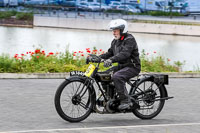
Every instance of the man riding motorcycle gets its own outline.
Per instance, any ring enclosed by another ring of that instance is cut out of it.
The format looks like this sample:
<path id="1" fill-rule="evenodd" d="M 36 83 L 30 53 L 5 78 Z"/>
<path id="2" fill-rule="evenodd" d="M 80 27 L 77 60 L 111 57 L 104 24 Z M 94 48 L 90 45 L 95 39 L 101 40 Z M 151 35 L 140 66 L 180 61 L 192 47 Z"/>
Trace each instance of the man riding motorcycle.
<path id="1" fill-rule="evenodd" d="M 104 62 L 104 66 L 107 67 L 111 65 L 113 63 L 118 62 L 118 69 L 113 75 L 113 81 L 120 100 L 121 101 L 119 106 L 118 109 L 121 110 L 127 109 L 131 107 L 132 103 L 128 94 L 125 84 L 129 79 L 134 77 L 138 75 L 140 73 L 141 69 L 140 61 L 139 56 L 138 47 L 135 39 L 132 35 L 128 33 L 128 25 L 126 21 L 122 19 L 111 20 L 109 27 L 113 32 L 114 38 L 111 44 L 111 46 L 105 54 L 100 55 L 101 59 L 106 59 Z"/>
<path id="2" fill-rule="evenodd" d="M 115 69 L 112 79 L 114 83 L 116 90 L 120 100 L 120 104 L 118 108 L 120 110 L 130 109 L 133 105 L 127 91 L 126 87 L 126 83 L 129 79 L 134 77 L 138 75 L 140 73 L 141 69 L 140 61 L 139 56 L 138 47 L 135 39 L 132 35 L 128 33 L 128 26 L 126 21 L 122 19 L 115 19 L 117 20 L 112 20 L 109 25 L 109 28 L 112 30 L 114 37 L 113 41 L 111 42 L 111 46 L 106 53 L 99 56 L 103 61 L 104 59 L 104 67 L 108 67 L 112 65 L 112 63 L 118 63 L 117 70 Z M 134 102 L 135 105 L 138 106 L 137 103 Z"/>

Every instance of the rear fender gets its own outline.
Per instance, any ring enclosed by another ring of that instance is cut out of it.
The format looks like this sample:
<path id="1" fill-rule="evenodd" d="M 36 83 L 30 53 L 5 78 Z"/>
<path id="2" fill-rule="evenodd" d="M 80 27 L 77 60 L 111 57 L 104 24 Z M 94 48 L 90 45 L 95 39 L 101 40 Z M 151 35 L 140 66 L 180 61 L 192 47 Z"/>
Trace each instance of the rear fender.
<path id="1" fill-rule="evenodd" d="M 140 84 L 142 82 L 147 81 L 151 81 L 155 82 L 158 86 L 162 86 L 164 87 L 160 87 L 164 90 L 164 97 L 168 97 L 168 93 L 166 87 L 164 86 L 169 84 L 168 79 L 168 75 L 160 74 L 149 74 L 147 75 L 146 75 L 140 79 L 139 80 L 138 84 Z"/>

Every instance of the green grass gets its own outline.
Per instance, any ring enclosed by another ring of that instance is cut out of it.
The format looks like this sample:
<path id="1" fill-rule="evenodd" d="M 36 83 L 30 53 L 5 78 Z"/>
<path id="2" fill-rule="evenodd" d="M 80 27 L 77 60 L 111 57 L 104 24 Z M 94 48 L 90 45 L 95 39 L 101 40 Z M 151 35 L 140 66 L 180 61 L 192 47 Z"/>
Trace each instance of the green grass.
<path id="1" fill-rule="evenodd" d="M 13 16 L 17 17 L 16 18 L 16 19 L 21 20 L 33 20 L 33 12 L 24 12 L 10 11 L 0 11 L 0 19 L 7 19 L 12 17 Z"/>
<path id="2" fill-rule="evenodd" d="M 129 15 L 143 15 L 158 16 L 176 16 L 176 17 L 180 16 L 184 16 L 185 15 L 178 12 L 174 12 L 170 13 L 171 12 L 157 11 L 151 11 L 140 13 L 135 13 L 127 11 L 118 10 L 114 9 L 108 9 L 110 10 L 106 10 L 105 13 L 119 13 Z"/>
<path id="3" fill-rule="evenodd" d="M 185 15 L 178 12 L 171 12 L 157 11 L 148 11 L 150 12 L 138 13 L 135 14 L 139 15 L 145 15 L 158 16 L 177 16 L 175 17 L 179 16 L 183 16 Z"/>
<path id="4" fill-rule="evenodd" d="M 33 13 L 32 12 L 28 13 L 18 12 L 16 15 L 16 19 L 23 20 L 31 20 L 32 22 L 33 18 Z"/>
<path id="5" fill-rule="evenodd" d="M 15 11 L 0 11 L 0 19 L 1 19 L 5 18 L 3 19 L 10 18 L 12 16 L 14 16 L 18 13 Z"/>
<path id="6" fill-rule="evenodd" d="M 200 26 L 200 23 L 190 22 L 183 22 L 169 21 L 165 21 L 151 20 L 139 20 L 135 19 L 131 21 L 134 23 L 145 23 L 160 24 L 165 24 L 180 25 L 189 25 L 196 26 Z"/>
<path id="7" fill-rule="evenodd" d="M 10 55 L 5 55 L 5 54 L 0 56 L 0 73 L 6 73 L 4 72 L 13 73 L 45 73 L 52 72 L 50 73 L 61 72 L 69 72 L 75 70 L 86 71 L 86 70 L 89 65 L 85 63 L 85 61 L 86 57 L 89 52 L 95 54 L 99 55 L 103 53 L 105 51 L 93 49 L 91 51 L 87 49 L 87 52 L 80 51 L 71 53 L 67 51 L 64 53 L 51 53 L 53 52 L 47 53 L 38 49 L 35 50 L 35 51 L 22 54 L 23 55 L 16 55 L 13 57 L 8 56 Z M 155 54 L 149 55 L 143 51 L 142 50 L 142 54 L 140 56 L 142 68 L 142 72 L 180 72 L 181 68 L 184 64 L 178 61 L 179 62 L 171 62 L 167 59 L 161 56 Z M 101 70 L 105 70 L 109 68 L 103 68 L 103 63 L 101 63 L 100 68 Z"/>
<path id="8" fill-rule="evenodd" d="M 170 59 L 166 58 L 165 58 L 162 56 L 158 55 L 155 53 L 151 54 L 153 55 L 147 55 L 149 54 L 144 52 L 146 51 L 143 50 L 141 56 L 140 55 L 141 63 L 142 66 L 141 67 L 143 72 L 180 72 L 185 62 L 176 61 L 172 63 Z"/>

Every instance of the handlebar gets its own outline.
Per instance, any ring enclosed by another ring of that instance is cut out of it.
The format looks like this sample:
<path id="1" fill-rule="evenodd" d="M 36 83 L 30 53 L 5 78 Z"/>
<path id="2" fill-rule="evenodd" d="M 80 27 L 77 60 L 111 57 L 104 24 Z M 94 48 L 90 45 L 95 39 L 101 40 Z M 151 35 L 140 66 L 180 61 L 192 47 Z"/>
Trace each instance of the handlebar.
<path id="1" fill-rule="evenodd" d="M 98 56 L 93 54 L 87 54 L 92 58 L 87 58 L 86 60 L 86 64 L 88 64 L 89 62 L 100 63 L 104 61 Z"/>
<path id="2" fill-rule="evenodd" d="M 89 62 L 98 63 L 97 66 L 98 68 L 100 64 L 100 63 L 105 61 L 103 60 L 105 59 L 103 59 L 96 55 L 92 54 L 88 54 L 89 56 L 86 60 L 86 64 L 89 64 Z M 91 57 L 91 58 L 90 59 L 90 57 Z M 112 65 L 111 64 L 111 66 L 112 66 Z"/>

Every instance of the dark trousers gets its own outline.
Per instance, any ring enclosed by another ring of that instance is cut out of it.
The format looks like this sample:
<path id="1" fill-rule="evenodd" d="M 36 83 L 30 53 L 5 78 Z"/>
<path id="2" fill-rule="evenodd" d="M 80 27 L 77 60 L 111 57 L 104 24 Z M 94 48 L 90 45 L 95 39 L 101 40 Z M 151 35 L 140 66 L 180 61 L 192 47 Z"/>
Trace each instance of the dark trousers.
<path id="1" fill-rule="evenodd" d="M 112 77 L 115 87 L 121 101 L 126 101 L 130 100 L 128 94 L 128 92 L 126 88 L 126 83 L 129 79 L 134 77 L 138 75 L 140 71 L 133 67 L 125 67 L 115 72 Z"/>

